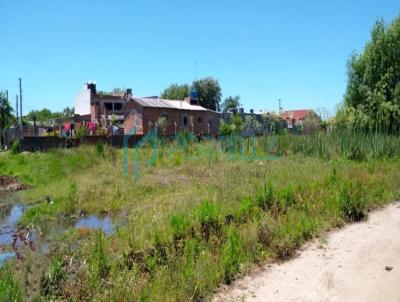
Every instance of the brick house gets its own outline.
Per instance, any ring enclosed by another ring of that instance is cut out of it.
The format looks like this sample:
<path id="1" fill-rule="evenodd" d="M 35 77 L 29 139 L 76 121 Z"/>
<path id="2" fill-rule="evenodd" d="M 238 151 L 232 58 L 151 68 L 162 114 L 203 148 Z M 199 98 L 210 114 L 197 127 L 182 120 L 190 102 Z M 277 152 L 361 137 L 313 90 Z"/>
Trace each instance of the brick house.
<path id="1" fill-rule="evenodd" d="M 82 116 L 89 117 L 91 122 L 94 122 L 104 127 L 108 127 L 113 116 L 119 121 L 120 127 L 124 129 L 124 134 L 144 134 L 158 126 L 158 132 L 167 135 L 175 134 L 182 130 L 187 130 L 192 132 L 197 135 L 217 135 L 219 123 L 219 113 L 205 108 L 199 105 L 197 98 L 189 97 L 182 101 L 176 100 L 167 100 L 156 97 L 143 98 L 133 97 L 131 89 L 127 89 L 123 95 L 114 95 L 98 93 L 96 89 L 96 84 L 92 83 L 87 83 L 76 99 L 75 106 L 75 113 Z M 162 116 L 166 119 L 166 125 L 165 129 L 161 129 L 157 123 Z"/>
<path id="2" fill-rule="evenodd" d="M 127 88 L 127 92 L 123 95 L 117 95 L 98 93 L 96 87 L 96 83 L 87 83 L 82 91 L 77 95 L 75 102 L 75 114 L 85 117 L 92 122 L 96 122 L 105 126 L 111 119 L 113 115 L 120 121 L 123 122 L 126 114 L 125 109 L 128 100 L 131 96 L 131 90 Z"/>
<path id="3" fill-rule="evenodd" d="M 182 130 L 187 130 L 197 135 L 210 135 L 214 136 L 218 133 L 219 119 L 219 114 L 216 112 L 197 105 L 197 100 L 187 98 L 183 101 L 148 98 L 138 98 L 134 97 L 128 103 L 126 108 L 129 113 L 124 122 L 124 134 L 131 133 L 143 134 L 158 126 L 157 123 L 160 117 L 165 117 L 167 122 L 164 130 L 157 129 L 167 135 L 175 134 Z"/>
<path id="4" fill-rule="evenodd" d="M 318 117 L 316 113 L 313 110 L 309 109 L 302 109 L 300 110 L 295 110 L 285 111 L 281 114 L 281 118 L 286 121 L 288 129 L 295 127 L 304 125 L 304 122 L 309 115 Z"/>

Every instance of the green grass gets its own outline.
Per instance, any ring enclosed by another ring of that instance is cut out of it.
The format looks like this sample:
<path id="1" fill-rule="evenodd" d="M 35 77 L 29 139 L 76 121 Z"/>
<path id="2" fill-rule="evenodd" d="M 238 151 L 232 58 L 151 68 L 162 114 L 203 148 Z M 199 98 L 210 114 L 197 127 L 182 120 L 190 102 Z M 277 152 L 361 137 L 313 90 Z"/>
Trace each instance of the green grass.
<path id="1" fill-rule="evenodd" d="M 14 175 L 33 187 L 23 194 L 25 202 L 31 202 L 49 194 L 55 202 L 50 205 L 45 203 L 30 208 L 19 223 L 43 230 L 51 229 L 65 219 L 81 212 L 97 214 L 106 213 L 122 224 L 113 235 L 107 236 L 88 230 L 76 230 L 65 225 L 66 232 L 51 235 L 54 243 L 50 263 L 37 253 L 31 261 L 44 264 L 41 270 L 22 268 L 14 272 L 13 280 L 19 281 L 24 296 L 71 301 L 122 301 L 128 297 L 135 301 L 195 301 L 206 299 L 222 283 L 229 283 L 259 263 L 287 258 L 304 242 L 334 227 L 365 218 L 369 210 L 378 207 L 399 197 L 400 172 L 398 138 L 350 133 L 344 134 L 333 133 L 308 136 L 282 136 L 243 140 L 236 137 L 217 143 L 211 140 L 195 144 L 192 137 L 181 135 L 176 143 L 162 143 L 158 150 L 159 157 L 154 159 L 148 145 L 143 146 L 138 153 L 140 178 L 134 178 L 134 150 L 130 150 L 129 176 L 124 175 L 123 150 L 112 153 L 108 148 L 83 146 L 73 150 L 58 150 L 45 153 L 6 155 L 0 158 L 1 173 Z M 43 281 L 26 283 L 27 277 Z"/>
<path id="2" fill-rule="evenodd" d="M 10 266 L 7 266 L 0 270 L 0 301 L 18 302 L 22 301 L 22 291 L 18 282 L 18 281 L 13 274 L 12 270 Z"/>

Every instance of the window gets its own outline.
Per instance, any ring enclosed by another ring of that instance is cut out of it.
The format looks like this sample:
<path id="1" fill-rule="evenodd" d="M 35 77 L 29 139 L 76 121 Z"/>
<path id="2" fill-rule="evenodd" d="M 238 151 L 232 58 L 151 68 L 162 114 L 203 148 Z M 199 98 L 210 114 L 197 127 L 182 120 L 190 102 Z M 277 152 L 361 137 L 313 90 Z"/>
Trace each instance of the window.
<path id="1" fill-rule="evenodd" d="M 189 117 L 185 116 L 183 118 L 183 125 L 186 126 L 188 125 L 188 118 Z"/>
<path id="2" fill-rule="evenodd" d="M 202 123 L 202 118 L 200 117 L 198 117 L 198 123 Z"/>
<path id="3" fill-rule="evenodd" d="M 115 103 L 109 102 L 105 102 L 104 105 L 106 109 L 107 110 L 111 111 L 114 110 L 118 111 L 122 109 L 122 103 Z"/>

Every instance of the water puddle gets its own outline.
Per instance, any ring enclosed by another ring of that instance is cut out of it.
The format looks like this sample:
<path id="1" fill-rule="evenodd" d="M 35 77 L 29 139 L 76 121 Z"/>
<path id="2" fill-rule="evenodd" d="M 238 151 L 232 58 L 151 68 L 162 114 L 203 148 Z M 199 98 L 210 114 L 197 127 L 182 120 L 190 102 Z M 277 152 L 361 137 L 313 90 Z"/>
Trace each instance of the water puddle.
<path id="1" fill-rule="evenodd" d="M 15 253 L 11 252 L 3 252 L 1 253 L 0 254 L 0 268 L 1 268 L 6 260 L 11 259 L 15 257 Z"/>
<path id="2" fill-rule="evenodd" d="M 24 245 L 40 253 L 49 249 L 49 243 L 45 240 L 36 240 L 38 239 L 35 233 L 32 233 L 25 229 L 19 229 L 17 226 L 18 221 L 24 213 L 27 208 L 19 204 L 14 204 L 0 206 L 0 268 L 2 267 L 5 261 L 16 257 L 19 259 L 23 259 L 23 255 L 19 253 L 20 248 Z M 107 235 L 112 235 L 115 231 L 115 225 L 109 216 L 100 217 L 93 215 L 87 215 L 79 218 L 73 222 L 62 226 L 57 232 L 64 232 L 70 225 L 76 228 L 87 229 L 100 230 Z M 14 243 L 15 237 L 17 240 L 15 245 Z M 35 247 L 33 244 L 35 241 Z"/>
<path id="3" fill-rule="evenodd" d="M 16 225 L 18 221 L 24 212 L 24 207 L 20 205 L 6 205 L 0 207 L 0 268 L 5 261 L 11 258 L 15 257 L 15 252 L 9 250 L 12 245 L 14 241 L 14 237 Z"/>
<path id="4" fill-rule="evenodd" d="M 100 230 L 104 232 L 107 236 L 108 235 L 112 234 L 115 230 L 115 226 L 110 217 L 107 216 L 100 218 L 94 215 L 91 215 L 80 218 L 79 219 L 75 225 L 76 228 L 88 228 L 96 230 Z"/>
<path id="5" fill-rule="evenodd" d="M 11 245 L 13 242 L 13 234 L 15 230 L 16 225 L 18 221 L 23 214 L 25 208 L 21 205 L 11 205 L 9 206 L 4 206 L 0 207 L 0 246 Z"/>

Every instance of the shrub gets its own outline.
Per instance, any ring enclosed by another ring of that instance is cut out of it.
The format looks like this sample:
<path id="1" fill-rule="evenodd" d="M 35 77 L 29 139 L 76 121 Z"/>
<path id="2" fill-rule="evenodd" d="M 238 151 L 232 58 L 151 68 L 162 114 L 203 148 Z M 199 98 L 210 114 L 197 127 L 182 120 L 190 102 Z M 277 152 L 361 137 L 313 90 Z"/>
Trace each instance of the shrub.
<path id="1" fill-rule="evenodd" d="M 228 136 L 233 134 L 234 132 L 234 127 L 230 124 L 223 122 L 221 122 L 219 128 L 219 135 L 222 136 Z"/>
<path id="2" fill-rule="evenodd" d="M 366 211 L 368 204 L 367 198 L 365 190 L 360 182 L 354 182 L 356 183 L 351 182 L 350 184 L 345 184 L 342 188 L 340 195 L 341 203 L 341 210 L 344 216 L 352 221 L 359 221 L 366 216 Z"/>
<path id="3" fill-rule="evenodd" d="M 16 154 L 20 152 L 21 151 L 21 147 L 20 140 L 18 139 L 14 139 L 11 143 L 11 152 L 12 154 Z"/>
<path id="4" fill-rule="evenodd" d="M 258 239 L 261 244 L 266 247 L 270 245 L 272 236 L 272 229 L 270 223 L 266 221 L 260 221 L 262 222 L 258 225 L 257 234 Z"/>

